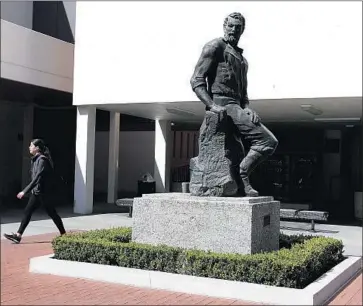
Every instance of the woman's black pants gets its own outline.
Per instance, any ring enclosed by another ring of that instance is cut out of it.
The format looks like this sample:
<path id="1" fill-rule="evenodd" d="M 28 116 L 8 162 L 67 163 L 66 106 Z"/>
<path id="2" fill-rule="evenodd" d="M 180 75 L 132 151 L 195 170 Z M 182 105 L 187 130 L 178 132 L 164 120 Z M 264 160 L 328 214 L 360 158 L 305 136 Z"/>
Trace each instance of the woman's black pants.
<path id="1" fill-rule="evenodd" d="M 60 217 L 56 211 L 49 198 L 49 196 L 43 194 L 39 195 L 31 194 L 27 205 L 25 209 L 24 215 L 19 228 L 18 233 L 22 235 L 29 223 L 32 215 L 37 208 L 42 207 L 53 221 L 61 234 L 65 233 L 64 225 Z"/>

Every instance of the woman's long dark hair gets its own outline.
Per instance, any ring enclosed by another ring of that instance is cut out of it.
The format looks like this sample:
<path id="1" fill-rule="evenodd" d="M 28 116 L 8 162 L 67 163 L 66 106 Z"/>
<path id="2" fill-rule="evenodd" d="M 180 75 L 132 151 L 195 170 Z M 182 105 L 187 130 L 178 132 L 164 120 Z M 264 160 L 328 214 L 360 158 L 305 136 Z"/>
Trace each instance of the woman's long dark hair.
<path id="1" fill-rule="evenodd" d="M 53 161 L 51 155 L 49 148 L 46 146 L 45 142 L 41 139 L 33 139 L 31 142 L 34 146 L 39 148 L 39 152 L 46 157 L 49 161 L 52 167 L 54 167 Z"/>

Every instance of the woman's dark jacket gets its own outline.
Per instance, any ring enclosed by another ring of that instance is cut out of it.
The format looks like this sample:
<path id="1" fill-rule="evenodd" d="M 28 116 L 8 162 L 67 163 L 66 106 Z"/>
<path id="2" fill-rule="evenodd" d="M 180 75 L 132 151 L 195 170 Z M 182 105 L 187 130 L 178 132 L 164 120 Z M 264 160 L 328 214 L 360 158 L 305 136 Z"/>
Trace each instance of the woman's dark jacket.
<path id="1" fill-rule="evenodd" d="M 38 154 L 31 158 L 31 181 L 29 184 L 23 191 L 26 194 L 30 192 L 36 195 L 49 193 L 51 191 L 53 182 L 53 168 L 49 160 L 43 155 Z"/>

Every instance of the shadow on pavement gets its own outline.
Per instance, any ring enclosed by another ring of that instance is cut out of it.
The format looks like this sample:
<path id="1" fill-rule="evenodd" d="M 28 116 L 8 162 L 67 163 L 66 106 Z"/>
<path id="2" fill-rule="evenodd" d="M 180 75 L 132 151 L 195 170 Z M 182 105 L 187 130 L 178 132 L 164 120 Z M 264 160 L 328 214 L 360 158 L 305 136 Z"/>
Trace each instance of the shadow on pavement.
<path id="1" fill-rule="evenodd" d="M 316 233 L 328 233 L 335 234 L 339 233 L 339 231 L 327 230 L 319 229 L 315 229 L 315 231 L 313 231 L 309 228 L 290 227 L 287 226 L 281 226 L 280 229 L 294 231 L 300 231 Z"/>
<path id="2" fill-rule="evenodd" d="M 106 214 L 115 213 L 128 213 L 128 207 L 119 207 L 113 204 L 103 203 L 95 203 L 94 206 L 93 213 L 85 215 L 77 214 L 73 212 L 73 205 L 70 204 L 56 207 L 57 211 L 61 218 L 65 218 L 81 216 L 94 215 Z M 24 208 L 14 207 L 16 208 L 5 208 L 1 209 L 0 222 L 2 224 L 14 223 L 21 222 L 22 216 L 23 218 Z M 40 208 L 32 215 L 31 221 L 35 221 L 48 220 L 49 218 L 44 209 Z"/>

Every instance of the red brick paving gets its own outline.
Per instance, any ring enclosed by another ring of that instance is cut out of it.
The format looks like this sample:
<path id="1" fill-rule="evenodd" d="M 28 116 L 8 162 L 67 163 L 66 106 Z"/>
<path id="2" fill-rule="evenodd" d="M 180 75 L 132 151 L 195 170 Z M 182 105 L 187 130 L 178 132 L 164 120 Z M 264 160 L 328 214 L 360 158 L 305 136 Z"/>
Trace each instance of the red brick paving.
<path id="1" fill-rule="evenodd" d="M 344 288 L 337 295 L 329 304 L 330 305 L 362 305 L 362 274 L 359 275 L 359 276 L 354 279 Z"/>
<path id="2" fill-rule="evenodd" d="M 24 237 L 22 243 L 18 245 L 12 243 L 6 240 L 1 240 L 1 305 L 120 305 L 208 305 L 212 304 L 219 305 L 229 305 L 233 304 L 248 305 L 253 305 L 256 303 L 249 303 L 233 299 L 220 299 L 203 296 L 159 290 L 154 290 L 87 280 L 49 275 L 32 274 L 28 272 L 30 258 L 44 255 L 52 253 L 51 240 L 56 234 L 43 235 L 28 237 Z"/>
<path id="3" fill-rule="evenodd" d="M 221 299 L 203 296 L 159 290 L 154 290 L 87 280 L 49 275 L 32 274 L 28 272 L 30 258 L 52 253 L 51 240 L 56 234 L 48 234 L 29 237 L 25 237 L 20 245 L 13 244 L 6 240 L 1 240 L 1 305 L 137 305 L 249 305 L 258 304 L 232 299 Z M 358 276 L 331 301 L 330 305 L 362 305 L 362 275 Z"/>

